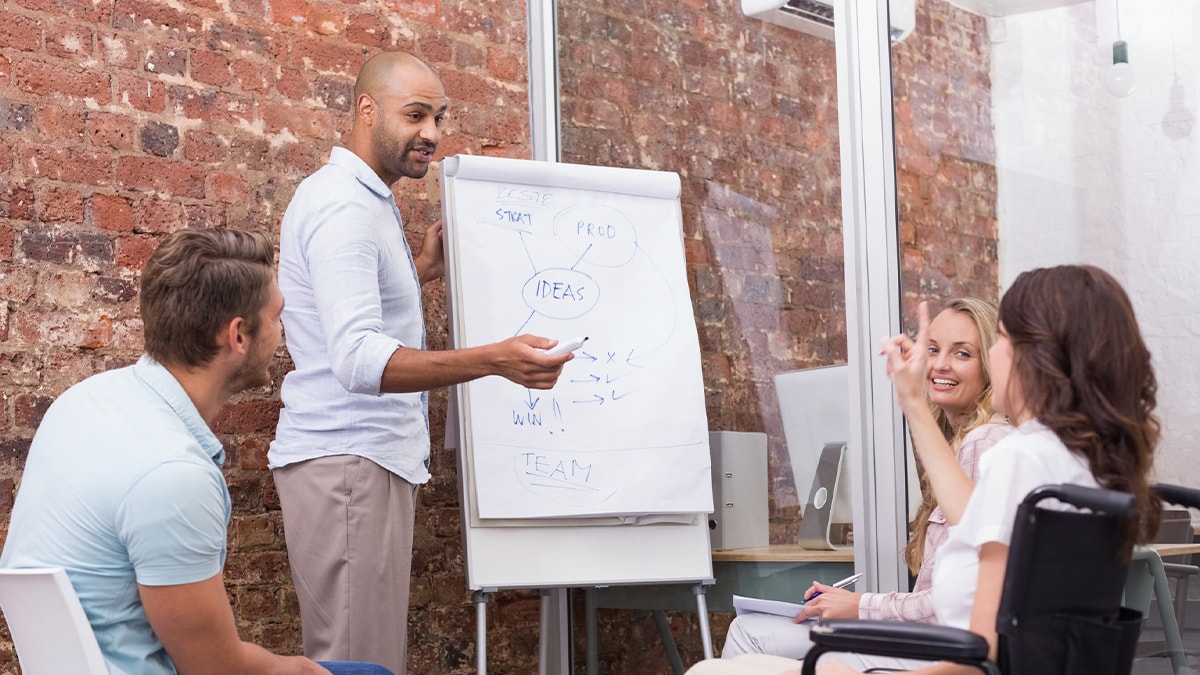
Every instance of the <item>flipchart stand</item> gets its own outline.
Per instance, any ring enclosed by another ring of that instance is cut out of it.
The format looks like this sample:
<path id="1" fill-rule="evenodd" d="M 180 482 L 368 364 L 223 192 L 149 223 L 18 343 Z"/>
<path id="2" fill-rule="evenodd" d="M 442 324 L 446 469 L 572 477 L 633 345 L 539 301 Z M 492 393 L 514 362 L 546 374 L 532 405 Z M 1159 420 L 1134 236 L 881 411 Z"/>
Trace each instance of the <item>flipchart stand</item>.
<path id="1" fill-rule="evenodd" d="M 472 599 L 476 606 L 476 668 L 478 675 L 487 675 L 486 625 L 486 608 L 489 596 L 500 589 L 486 588 L 473 592 Z M 548 637 L 552 632 L 549 624 L 551 589 L 539 589 L 540 613 L 538 675 L 568 675 L 568 673 L 552 674 L 548 672 L 548 665 L 551 661 Z M 704 659 L 713 658 L 712 638 L 709 624 L 706 595 L 707 587 L 716 583 L 713 578 L 698 581 L 690 587 L 696 602 Z M 587 674 L 594 675 L 598 672 L 598 660 L 596 648 L 597 630 L 594 607 L 588 606 L 587 611 L 586 639 L 587 643 Z M 684 671 L 683 665 L 670 638 L 670 631 L 661 612 L 656 610 L 654 614 L 656 623 L 667 650 L 675 675 L 681 675 Z M 588 594 L 589 604 L 592 596 Z"/>

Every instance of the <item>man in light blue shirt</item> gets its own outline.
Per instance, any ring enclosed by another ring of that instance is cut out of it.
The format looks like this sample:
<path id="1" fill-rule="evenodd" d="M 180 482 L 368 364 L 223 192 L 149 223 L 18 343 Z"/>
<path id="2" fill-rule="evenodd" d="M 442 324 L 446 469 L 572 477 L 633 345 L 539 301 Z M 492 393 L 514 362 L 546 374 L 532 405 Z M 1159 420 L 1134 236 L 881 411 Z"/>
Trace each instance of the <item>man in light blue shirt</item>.
<path id="1" fill-rule="evenodd" d="M 426 351 L 421 285 L 444 274 L 440 222 L 428 227 L 416 256 L 410 252 L 391 187 L 401 178 L 422 178 L 434 157 L 448 103 L 442 82 L 427 64 L 408 53 L 388 52 L 370 58 L 360 71 L 354 89 L 353 124 L 343 147 L 334 147 L 327 164 L 300 184 L 282 220 L 279 281 L 287 306 L 282 317 L 295 370 L 286 375 L 281 392 L 284 405 L 268 459 L 281 499 L 288 552 L 302 617 L 305 653 L 317 659 L 363 657 L 403 674 L 406 666 L 406 631 L 416 486 L 427 481 L 430 450 L 426 390 L 499 374 L 527 388 L 552 388 L 570 355 L 547 355 L 555 340 L 527 335 L 464 350 Z"/>
<path id="2" fill-rule="evenodd" d="M 48 409 L 32 441 L 0 562 L 4 568 L 65 567 L 112 674 L 165 675 L 176 673 L 273 673 L 301 675 L 384 671 L 360 669 L 358 664 L 332 664 L 329 670 L 304 657 L 276 655 L 239 639 L 223 581 L 230 496 L 221 468 L 226 453 L 210 427 L 226 400 L 237 391 L 270 383 L 268 366 L 280 341 L 283 300 L 273 275 L 274 248 L 267 234 L 220 230 L 183 230 L 168 237 L 150 258 L 142 275 L 140 299 L 146 354 L 132 366 L 96 375 L 64 392 Z"/>

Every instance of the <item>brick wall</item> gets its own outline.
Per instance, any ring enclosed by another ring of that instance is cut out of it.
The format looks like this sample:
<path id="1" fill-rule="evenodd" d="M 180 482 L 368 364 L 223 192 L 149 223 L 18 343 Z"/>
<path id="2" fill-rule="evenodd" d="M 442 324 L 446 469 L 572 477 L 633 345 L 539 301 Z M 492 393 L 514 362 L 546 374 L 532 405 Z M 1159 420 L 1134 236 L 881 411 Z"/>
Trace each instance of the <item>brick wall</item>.
<path id="1" fill-rule="evenodd" d="M 6 0 L 0 30 L 0 435 L 0 532 L 8 514 L 30 439 L 46 407 L 63 389 L 93 373 L 132 362 L 141 350 L 136 298 L 138 271 L 163 234 L 182 227 L 263 227 L 274 231 L 295 185 L 320 164 L 346 121 L 353 74 L 368 55 L 382 49 L 412 49 L 440 70 L 453 103 L 442 157 L 460 152 L 529 157 L 524 0 L 412 0 L 348 3 L 332 0 L 135 1 Z M 689 277 L 701 337 L 710 428 L 771 433 L 772 538 L 788 540 L 798 513 L 772 387 L 774 372 L 845 360 L 835 70 L 833 44 L 743 18 L 735 0 L 563 0 L 560 5 L 565 161 L 678 171 L 684 179 L 684 225 Z M 902 232 L 906 270 L 937 269 L 905 279 L 908 294 L 995 293 L 995 244 L 986 45 L 979 20 L 933 0 L 922 4 L 917 33 L 897 50 Z M 287 570 L 278 503 L 264 460 L 279 408 L 278 383 L 291 364 L 281 348 L 273 386 L 240 395 L 222 414 L 216 429 L 230 453 L 226 471 L 235 507 L 226 577 L 242 636 L 284 653 L 299 649 L 298 613 Z M 413 575 L 411 660 L 413 673 L 468 673 L 474 669 L 474 616 L 463 572 L 454 454 L 434 443 L 432 482 L 421 491 Z M 528 592 L 497 593 L 489 612 L 489 667 L 496 673 L 532 673 L 536 668 L 538 599 Z M 602 611 L 602 671 L 615 673 L 669 672 L 652 622 L 647 613 Z M 397 184 L 400 207 L 413 235 L 439 214 L 439 186 L 434 178 Z M 442 286 L 434 283 L 427 304 L 431 346 L 446 345 Z M 700 656 L 693 616 L 670 615 L 687 662 Z M 980 109 L 960 110 L 937 99 L 945 87 L 964 89 Z M 433 438 L 444 432 L 446 394 L 431 396 Z M 948 250 L 942 242 L 969 212 L 970 236 Z M 0 637 L 0 672 L 16 672 L 15 657 Z M 905 105 L 934 113 L 918 122 L 905 117 Z"/>

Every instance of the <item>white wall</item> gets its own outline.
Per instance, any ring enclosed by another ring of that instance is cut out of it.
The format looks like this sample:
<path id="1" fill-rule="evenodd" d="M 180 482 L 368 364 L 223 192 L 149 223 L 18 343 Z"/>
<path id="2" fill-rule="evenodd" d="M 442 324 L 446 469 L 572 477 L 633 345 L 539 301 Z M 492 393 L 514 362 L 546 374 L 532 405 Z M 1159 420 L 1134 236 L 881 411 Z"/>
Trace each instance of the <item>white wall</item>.
<path id="1" fill-rule="evenodd" d="M 1126 98 L 1114 98 L 1104 89 L 1101 76 L 1111 61 L 1112 0 L 1098 0 L 1102 6 L 1091 3 L 1010 16 L 1002 20 L 1004 40 L 994 44 L 993 88 L 999 195 L 1001 287 L 1006 287 L 1023 269 L 1078 261 L 1096 264 L 1113 273 L 1130 293 L 1155 361 L 1159 385 L 1159 412 L 1166 432 L 1156 460 L 1157 479 L 1200 487 L 1200 401 L 1200 124 L 1196 123 L 1197 94 L 1200 83 L 1200 4 L 1193 0 L 1120 0 L 1121 27 L 1137 77 L 1136 90 Z"/>

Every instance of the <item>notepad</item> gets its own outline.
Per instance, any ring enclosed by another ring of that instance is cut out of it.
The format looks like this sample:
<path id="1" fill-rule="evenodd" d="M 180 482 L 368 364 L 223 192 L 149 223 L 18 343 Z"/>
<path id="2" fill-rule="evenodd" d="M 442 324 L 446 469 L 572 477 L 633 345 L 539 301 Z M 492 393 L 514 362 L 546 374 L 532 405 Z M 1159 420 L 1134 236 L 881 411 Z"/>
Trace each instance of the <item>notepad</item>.
<path id="1" fill-rule="evenodd" d="M 732 597 L 734 610 L 738 616 L 749 613 L 762 613 L 786 617 L 792 619 L 803 609 L 803 605 L 799 603 L 747 597 L 734 595 Z M 814 616 L 814 620 L 818 617 Z"/>

